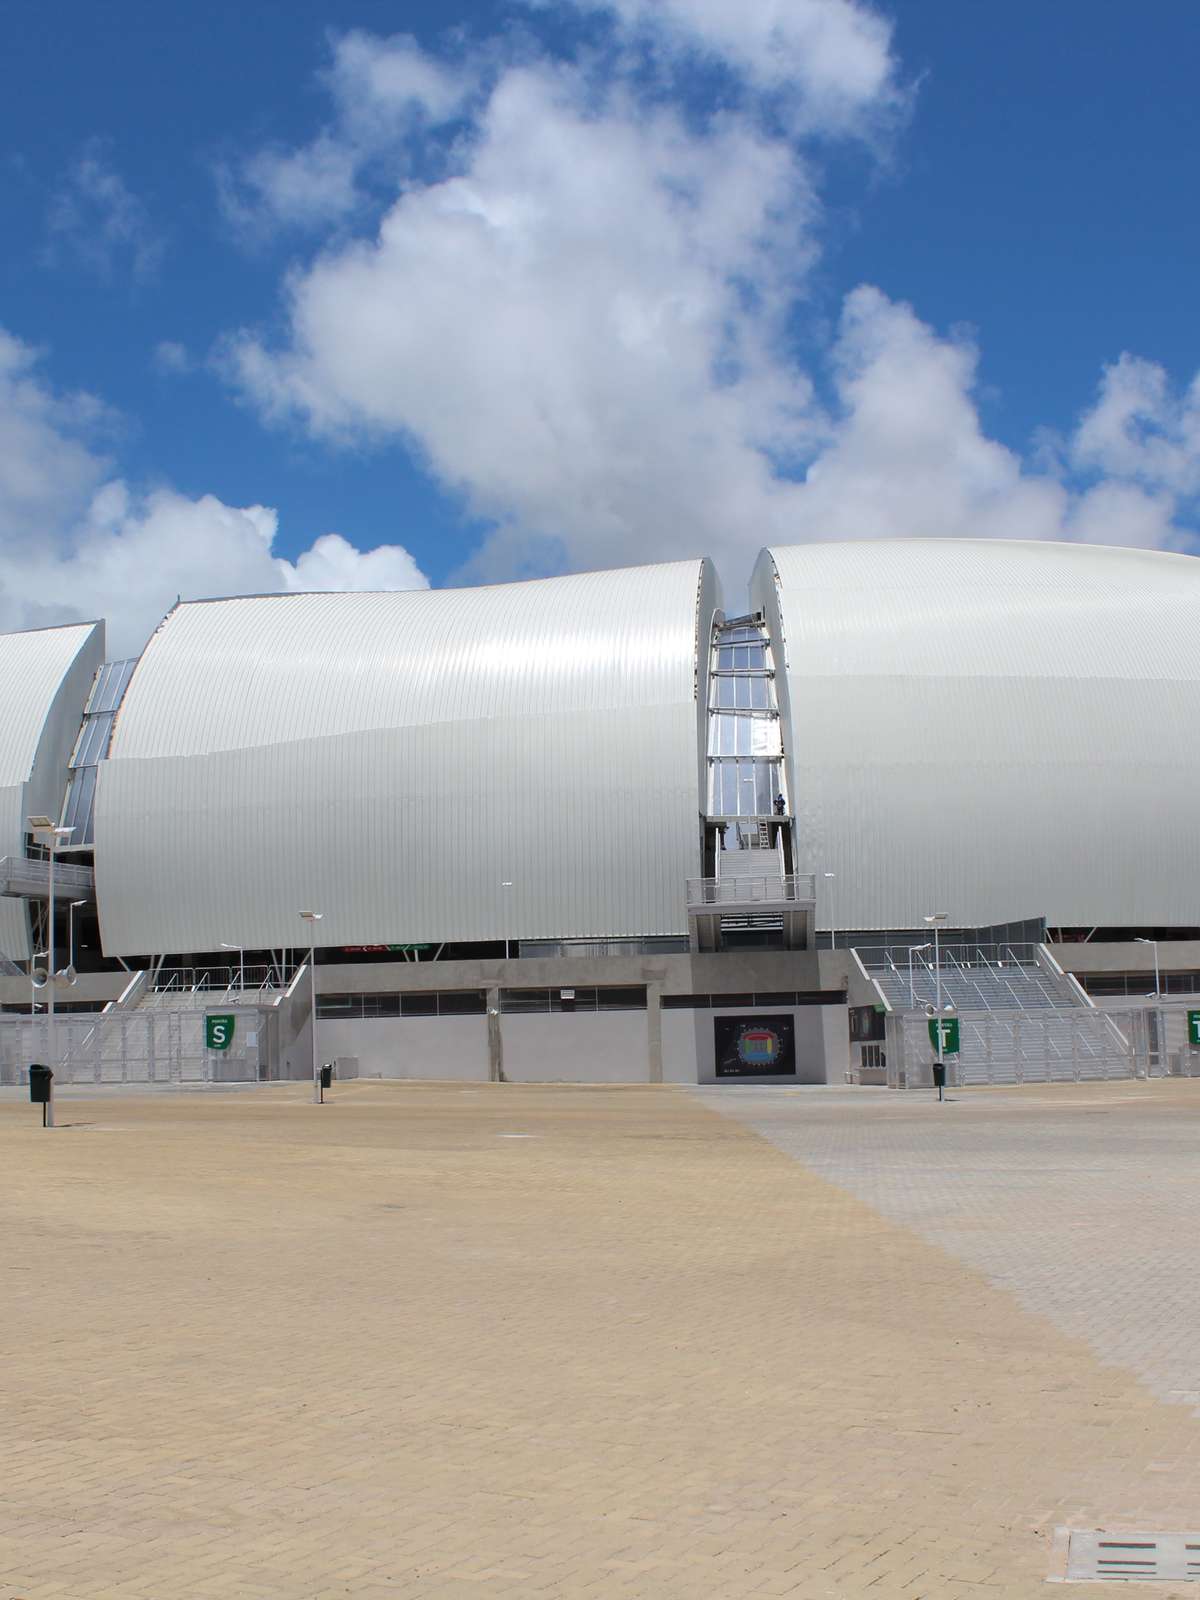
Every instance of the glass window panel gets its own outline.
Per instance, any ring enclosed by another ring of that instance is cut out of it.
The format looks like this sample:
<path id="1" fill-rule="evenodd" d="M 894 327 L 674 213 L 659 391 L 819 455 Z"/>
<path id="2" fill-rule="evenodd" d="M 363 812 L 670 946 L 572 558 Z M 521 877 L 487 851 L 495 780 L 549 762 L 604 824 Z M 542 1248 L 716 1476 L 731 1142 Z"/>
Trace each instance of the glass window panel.
<path id="1" fill-rule="evenodd" d="M 353 1019 L 361 1017 L 361 995 L 348 995 L 328 994 L 317 996 L 316 1008 L 318 1017 L 332 1020 L 341 1019 Z"/>
<path id="2" fill-rule="evenodd" d="M 757 644 L 747 647 L 747 666 L 753 669 L 762 670 L 766 668 L 766 650 L 764 645 Z"/>
<path id="3" fill-rule="evenodd" d="M 754 709 L 764 710 L 769 709 L 769 681 L 765 678 L 759 677 L 750 680 L 752 692 L 751 704 Z"/>
<path id="4" fill-rule="evenodd" d="M 465 991 L 443 991 L 438 994 L 438 1007 L 439 1015 L 481 1015 L 486 1013 L 486 996 L 484 990 L 467 990 Z"/>
<path id="5" fill-rule="evenodd" d="M 736 694 L 737 680 L 730 678 L 718 678 L 713 679 L 713 690 L 712 703 L 719 708 L 732 708 L 736 703 Z"/>
<path id="6" fill-rule="evenodd" d="M 73 769 L 96 765 L 106 754 L 113 721 L 112 714 L 89 716 L 85 718 L 69 764 Z"/>
<path id="7" fill-rule="evenodd" d="M 735 668 L 744 669 L 749 666 L 749 650 L 747 646 L 736 646 L 733 652 Z"/>
<path id="8" fill-rule="evenodd" d="M 437 995 L 433 992 L 407 992 L 400 995 L 400 1014 L 405 1017 L 424 1016 L 432 1016 L 437 1014 Z"/>
<path id="9" fill-rule="evenodd" d="M 400 995 L 396 993 L 376 993 L 362 995 L 362 1014 L 364 1018 L 394 1018 L 400 1016 Z"/>
<path id="10" fill-rule="evenodd" d="M 709 995 L 701 995 L 678 994 L 674 995 L 664 994 L 661 998 L 661 1008 L 666 1009 L 692 1009 L 707 1008 L 709 1004 Z"/>
<path id="11" fill-rule="evenodd" d="M 106 664 L 101 667 L 96 677 L 86 709 L 88 713 L 114 711 L 119 704 L 137 663 L 136 658 Z"/>
<path id="12" fill-rule="evenodd" d="M 575 989 L 573 1000 L 562 1000 L 560 991 L 552 991 L 552 994 L 558 995 L 564 1008 L 580 1011 L 595 1011 L 597 1007 L 597 990 L 593 987 Z"/>
<path id="13" fill-rule="evenodd" d="M 780 726 L 777 719 L 746 719 L 752 735 L 752 754 L 760 756 L 780 755 L 781 751 Z"/>
<path id="14" fill-rule="evenodd" d="M 645 1009 L 647 992 L 645 986 L 615 987 L 599 987 L 595 991 L 595 1008 L 600 1011 L 639 1009 Z"/>
<path id="15" fill-rule="evenodd" d="M 734 816 L 738 814 L 738 805 L 737 801 L 739 772 L 737 762 L 727 762 L 722 764 L 722 777 L 723 783 L 721 813 L 725 815 Z"/>
<path id="16" fill-rule="evenodd" d="M 768 763 L 758 762 L 754 764 L 755 792 L 755 808 L 760 815 L 770 813 L 772 801 L 772 786 L 771 782 L 772 770 Z"/>
<path id="17" fill-rule="evenodd" d="M 546 989 L 502 989 L 500 993 L 501 1011 L 508 1013 L 548 1013 L 550 1009 L 550 991 Z"/>

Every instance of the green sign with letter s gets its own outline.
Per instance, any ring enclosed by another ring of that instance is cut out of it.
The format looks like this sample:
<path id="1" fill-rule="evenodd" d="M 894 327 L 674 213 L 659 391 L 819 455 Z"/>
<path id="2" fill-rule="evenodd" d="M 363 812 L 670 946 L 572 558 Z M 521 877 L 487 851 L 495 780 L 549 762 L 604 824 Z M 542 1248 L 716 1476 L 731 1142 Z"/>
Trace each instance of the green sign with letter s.
<path id="1" fill-rule="evenodd" d="M 205 1045 L 208 1050 L 217 1051 L 229 1050 L 235 1030 L 235 1017 L 231 1014 L 210 1014 L 205 1016 Z"/>

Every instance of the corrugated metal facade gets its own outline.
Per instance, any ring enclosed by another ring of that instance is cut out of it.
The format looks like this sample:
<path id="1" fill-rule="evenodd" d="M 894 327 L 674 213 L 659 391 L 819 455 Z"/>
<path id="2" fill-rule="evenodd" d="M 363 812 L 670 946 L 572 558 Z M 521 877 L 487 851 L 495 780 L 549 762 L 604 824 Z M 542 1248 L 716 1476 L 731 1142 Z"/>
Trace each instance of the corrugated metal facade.
<path id="1" fill-rule="evenodd" d="M 0 682 L 3 686 L 3 714 L 0 718 L 0 855 L 24 856 L 28 815 L 49 815 L 57 822 L 65 791 L 68 759 L 79 731 L 83 707 L 104 651 L 104 626 L 100 622 L 0 635 Z M 27 903 L 3 896 L 0 900 L 0 950 L 12 959 L 25 960 L 31 951 Z"/>
<path id="2" fill-rule="evenodd" d="M 762 552 L 751 595 L 767 612 L 780 661 L 785 661 L 789 768 L 800 837 L 798 869 L 834 873 L 832 902 L 838 926 L 858 929 L 916 927 L 927 912 L 944 911 L 960 926 L 1045 914 L 1052 925 L 1190 926 L 1200 922 L 1195 796 L 1200 792 L 1200 562 L 1191 557 L 1147 551 L 1031 542 L 917 540 L 784 547 Z M 819 921 L 829 927 L 828 896 Z"/>
<path id="3" fill-rule="evenodd" d="M 706 640 L 714 589 L 707 563 L 695 561 L 468 590 L 254 597 L 185 604 L 169 614 L 142 656 L 117 719 L 109 760 L 100 768 L 96 812 L 96 866 L 104 947 L 112 955 L 205 950 L 225 941 L 259 948 L 305 943 L 299 909 L 319 909 L 321 945 L 685 933 L 685 881 L 698 872 L 697 639 Z"/>

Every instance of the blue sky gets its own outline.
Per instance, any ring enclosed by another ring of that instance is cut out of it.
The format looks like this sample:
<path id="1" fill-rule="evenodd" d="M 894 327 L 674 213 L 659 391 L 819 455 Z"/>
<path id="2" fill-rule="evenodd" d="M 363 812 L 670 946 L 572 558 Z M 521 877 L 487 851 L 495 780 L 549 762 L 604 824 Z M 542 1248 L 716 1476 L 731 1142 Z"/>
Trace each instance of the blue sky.
<path id="1" fill-rule="evenodd" d="M 108 610 L 128 644 L 178 593 L 487 579 L 710 551 L 735 590 L 762 542 L 933 533 L 1097 539 L 1191 550 L 1200 475 L 1200 341 L 1191 309 L 1200 240 L 1194 177 L 1200 118 L 1192 86 L 1200 14 L 1190 0 L 1168 0 L 1149 15 L 1083 0 L 987 7 L 942 0 L 884 7 L 838 0 L 631 0 L 520 4 L 365 4 L 59 5 L 9 0 L 2 74 L 0 324 L 7 336 L 9 382 L 0 394 L 0 622 L 9 627 Z"/>

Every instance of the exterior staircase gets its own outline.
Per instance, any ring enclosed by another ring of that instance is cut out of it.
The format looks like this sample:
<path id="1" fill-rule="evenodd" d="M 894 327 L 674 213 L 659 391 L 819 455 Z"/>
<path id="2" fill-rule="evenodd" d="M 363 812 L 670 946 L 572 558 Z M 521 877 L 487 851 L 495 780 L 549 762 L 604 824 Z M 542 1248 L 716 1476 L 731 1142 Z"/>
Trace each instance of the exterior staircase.
<path id="1" fill-rule="evenodd" d="M 1000 1084 L 1128 1077 L 1135 1073 L 1135 1047 L 1118 1019 L 1089 1005 L 1087 998 L 1040 947 L 946 947 L 941 954 L 940 991 L 942 1008 L 952 1007 L 959 1020 L 960 1050 L 949 1062 L 951 1081 L 963 1084 Z M 914 952 L 910 972 L 908 948 L 894 947 L 881 951 L 859 950 L 859 959 L 890 1007 L 887 1046 L 889 1082 L 902 1079 L 910 1086 L 928 1081 L 934 1051 L 928 1035 L 929 1013 L 938 1003 L 938 975 L 925 955 Z"/>

